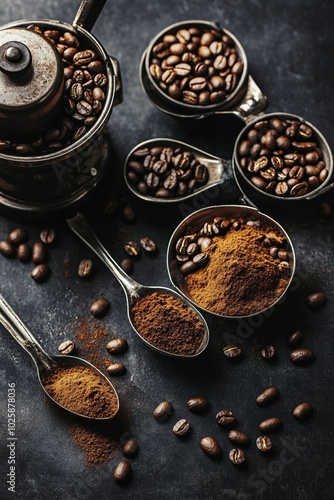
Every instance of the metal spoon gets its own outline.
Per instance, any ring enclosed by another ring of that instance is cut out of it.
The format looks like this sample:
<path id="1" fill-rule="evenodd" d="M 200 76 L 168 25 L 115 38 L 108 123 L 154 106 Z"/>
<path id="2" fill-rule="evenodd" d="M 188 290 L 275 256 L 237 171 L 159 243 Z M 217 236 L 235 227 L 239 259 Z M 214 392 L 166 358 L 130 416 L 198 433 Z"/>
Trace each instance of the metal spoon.
<path id="1" fill-rule="evenodd" d="M 156 351 L 170 356 L 181 357 L 193 357 L 198 355 L 204 351 L 208 344 L 209 340 L 209 333 L 208 326 L 203 316 L 188 301 L 175 291 L 165 287 L 151 286 L 143 286 L 128 276 L 117 263 L 113 259 L 97 237 L 88 223 L 82 214 L 78 213 L 77 215 L 67 220 L 68 225 L 73 231 L 78 236 L 96 253 L 117 279 L 121 285 L 125 293 L 127 301 L 127 311 L 128 319 L 134 330 L 143 341 L 150 347 Z M 202 322 L 204 329 L 204 334 L 203 339 L 199 347 L 195 353 L 190 355 L 172 353 L 157 347 L 145 339 L 137 330 L 133 322 L 132 308 L 136 301 L 144 296 L 153 292 L 164 293 L 175 297 L 194 311 L 198 318 Z"/>
<path id="2" fill-rule="evenodd" d="M 146 201 L 153 201 L 159 203 L 170 203 L 181 202 L 193 197 L 210 188 L 224 183 L 232 178 L 232 165 L 231 161 L 220 158 L 204 151 L 184 142 L 167 138 L 154 138 L 142 142 L 135 146 L 128 154 L 124 163 L 124 173 L 125 181 L 129 189 L 138 197 Z M 188 194 L 180 196 L 173 196 L 166 198 L 142 194 L 136 188 L 136 186 L 129 181 L 127 174 L 129 170 L 129 163 L 133 154 L 138 150 L 146 148 L 150 149 L 156 146 L 168 147 L 175 148 L 181 147 L 183 150 L 191 152 L 195 155 L 197 160 L 208 168 L 209 174 L 209 178 L 207 183 L 197 188 L 192 192 Z"/>
<path id="3" fill-rule="evenodd" d="M 95 420 L 108 420 L 114 417 L 118 411 L 119 407 L 119 401 L 117 393 L 114 387 L 108 378 L 89 362 L 76 356 L 64 355 L 58 355 L 54 356 L 47 354 L 29 330 L 0 293 L 0 322 L 5 329 L 9 332 L 18 343 L 31 357 L 36 365 L 39 381 L 43 389 L 53 402 L 74 415 Z M 51 396 L 44 386 L 42 377 L 45 373 L 50 372 L 58 367 L 74 367 L 81 366 L 88 368 L 107 381 L 111 389 L 115 394 L 117 398 L 117 409 L 112 417 L 92 417 L 78 413 L 64 406 Z"/>

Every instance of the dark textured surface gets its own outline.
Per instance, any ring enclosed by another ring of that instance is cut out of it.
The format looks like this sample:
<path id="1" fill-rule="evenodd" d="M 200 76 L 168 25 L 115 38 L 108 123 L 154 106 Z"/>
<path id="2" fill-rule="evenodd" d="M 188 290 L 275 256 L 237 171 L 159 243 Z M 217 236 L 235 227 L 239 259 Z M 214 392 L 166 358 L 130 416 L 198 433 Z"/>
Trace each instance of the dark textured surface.
<path id="1" fill-rule="evenodd" d="M 127 322 L 124 294 L 120 286 L 108 271 L 61 221 L 52 224 L 57 232 L 57 240 L 50 252 L 51 277 L 45 284 L 37 285 L 30 277 L 31 265 L 0 257 L 0 290 L 47 350 L 55 355 L 60 341 L 73 336 L 78 318 L 90 322 L 89 306 L 94 299 L 104 295 L 111 300 L 111 311 L 100 322 L 109 332 L 126 337 L 131 348 L 120 358 L 127 365 L 127 374 L 114 381 L 120 395 L 126 435 L 136 436 L 140 444 L 140 452 L 133 461 L 133 479 L 128 487 L 119 487 L 111 476 L 122 453 L 106 464 L 86 467 L 82 450 L 76 447 L 68 433 L 71 421 L 49 404 L 39 386 L 33 362 L 1 327 L 0 348 L 1 416 L 0 437 L 1 499 L 13 498 L 6 485 L 8 465 L 6 396 L 8 383 L 16 383 L 16 497 L 24 500 L 125 499 L 151 500 L 172 498 L 185 500 L 244 499 L 328 500 L 334 496 L 332 473 L 333 411 L 333 271 L 334 222 L 331 216 L 325 223 L 319 220 L 319 198 L 308 210 L 293 208 L 290 214 L 278 213 L 273 214 L 289 233 L 295 247 L 297 261 L 296 278 L 285 300 L 270 316 L 246 321 L 228 321 L 207 316 L 212 338 L 207 351 L 196 360 L 180 361 L 161 356 L 148 349 L 133 333 Z M 113 150 L 111 165 L 114 180 L 105 198 L 121 193 L 138 209 L 138 221 L 130 226 L 122 223 L 118 215 L 102 216 L 102 199 L 86 207 L 86 214 L 101 239 L 118 261 L 123 257 L 122 242 L 146 235 L 156 240 L 160 250 L 154 258 L 144 255 L 135 265 L 133 277 L 144 284 L 169 285 L 165 262 L 168 239 L 184 213 L 209 204 L 238 203 L 239 197 L 233 182 L 210 197 L 202 197 L 184 207 L 154 207 L 132 198 L 123 184 L 122 163 L 127 153 L 135 144 L 150 137 L 167 136 L 186 141 L 219 156 L 229 158 L 241 124 L 232 119 L 206 120 L 193 123 L 177 120 L 161 113 L 148 102 L 139 85 L 138 68 L 142 53 L 153 36 L 167 25 L 186 19 L 201 19 L 217 21 L 236 35 L 246 50 L 252 75 L 269 100 L 268 111 L 284 111 L 298 114 L 313 123 L 334 147 L 332 112 L 334 80 L 333 55 L 333 5 L 331 1 L 299 0 L 291 2 L 257 0 L 185 1 L 148 1 L 109 0 L 92 31 L 110 53 L 119 60 L 123 76 L 124 103 L 114 109 L 108 128 Z M 27 18 L 49 18 L 71 22 L 79 2 L 42 0 L 1 0 L 0 23 Z M 231 409 L 237 414 L 238 428 L 250 434 L 252 443 L 247 451 L 247 466 L 239 469 L 230 463 L 227 452 L 232 448 L 224 430 L 216 425 L 214 415 L 222 409 Z M 297 367 L 290 362 L 286 336 L 297 328 L 303 332 L 303 346 L 313 348 L 317 358 L 311 366 Z M 283 419 L 283 428 L 273 436 L 274 452 L 268 457 L 260 454 L 255 445 L 260 420 L 277 415 Z M 223 460 L 216 462 L 209 459 L 199 447 L 199 440 L 206 435 L 214 436 L 223 448 Z M 241 342 L 245 352 L 243 362 L 231 365 L 223 356 L 221 347 L 232 340 Z M 281 397 L 268 408 L 257 408 L 254 398 L 271 383 L 279 388 Z M 154 407 L 166 398 L 176 407 L 173 416 L 165 423 L 159 424 L 151 417 Z M 192 396 L 206 396 L 212 405 L 205 415 L 190 414 L 185 403 Z M 294 406 L 304 400 L 311 402 L 316 410 L 307 422 L 299 423 L 290 415 Z M 76 274 L 77 265 L 84 256 L 93 258 L 96 272 L 90 281 L 84 283 Z M 320 311 L 310 311 L 305 304 L 306 295 L 324 290 L 329 301 Z M 183 441 L 172 434 L 172 427 L 179 418 L 189 418 L 194 432 Z M 277 348 L 277 361 L 271 365 L 258 358 L 257 345 L 271 343 Z M 18 223 L 1 216 L 0 232 L 2 240 Z M 36 241 L 43 224 L 24 223 L 31 242 Z"/>

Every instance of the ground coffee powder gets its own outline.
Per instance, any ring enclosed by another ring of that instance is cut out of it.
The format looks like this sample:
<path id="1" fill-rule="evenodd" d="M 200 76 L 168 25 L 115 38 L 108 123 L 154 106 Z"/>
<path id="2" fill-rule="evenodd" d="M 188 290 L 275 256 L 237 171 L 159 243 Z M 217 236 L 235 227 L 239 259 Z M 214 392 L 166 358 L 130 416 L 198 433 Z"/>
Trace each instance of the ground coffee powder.
<path id="1" fill-rule="evenodd" d="M 203 339 L 205 332 L 205 328 L 202 322 L 195 312 L 186 304 L 175 296 L 164 293 L 153 292 L 137 300 L 132 309 L 133 322 L 140 335 L 149 342 L 156 347 L 170 353 L 184 355 L 194 355 L 199 348 Z"/>

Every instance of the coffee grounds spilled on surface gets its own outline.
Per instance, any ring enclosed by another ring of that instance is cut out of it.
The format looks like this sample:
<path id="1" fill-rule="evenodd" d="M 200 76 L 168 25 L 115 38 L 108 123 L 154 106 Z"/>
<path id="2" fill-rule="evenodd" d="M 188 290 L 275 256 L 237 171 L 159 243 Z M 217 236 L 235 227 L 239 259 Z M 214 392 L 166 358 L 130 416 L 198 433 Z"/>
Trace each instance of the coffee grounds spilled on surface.
<path id="1" fill-rule="evenodd" d="M 112 437 L 111 433 L 106 432 L 100 429 L 88 426 L 81 425 L 80 423 L 75 423 L 70 427 L 69 432 L 75 445 L 82 449 L 85 455 L 85 460 L 87 464 L 102 463 L 113 459 L 120 450 L 122 445 L 119 437 Z"/>
<path id="2" fill-rule="evenodd" d="M 205 328 L 202 322 L 195 312 L 186 304 L 182 301 L 174 296 L 163 293 L 153 292 L 137 300 L 132 309 L 133 319 L 133 323 L 140 335 L 154 346 L 167 352 L 175 354 L 186 355 L 194 355 L 200 347 L 205 333 Z"/>
<path id="3" fill-rule="evenodd" d="M 45 375 L 42 379 L 44 387 L 54 400 L 69 410 L 91 418 L 111 418 L 117 413 L 118 407 L 118 401 L 116 393 L 104 378 L 90 368 L 83 366 L 60 366 Z"/>
<path id="4" fill-rule="evenodd" d="M 279 259 L 273 257 L 264 243 L 269 234 L 275 235 L 275 233 L 268 233 L 268 228 L 256 227 L 245 225 L 238 230 L 229 229 L 225 235 L 214 237 L 212 243 L 206 252 L 209 258 L 205 266 L 186 276 L 185 280 L 190 294 L 193 300 L 202 307 L 214 313 L 230 316 L 240 316 L 254 314 L 272 305 L 282 294 L 286 288 L 291 274 L 290 268 L 281 268 Z M 282 236 L 277 233 L 276 238 Z"/>

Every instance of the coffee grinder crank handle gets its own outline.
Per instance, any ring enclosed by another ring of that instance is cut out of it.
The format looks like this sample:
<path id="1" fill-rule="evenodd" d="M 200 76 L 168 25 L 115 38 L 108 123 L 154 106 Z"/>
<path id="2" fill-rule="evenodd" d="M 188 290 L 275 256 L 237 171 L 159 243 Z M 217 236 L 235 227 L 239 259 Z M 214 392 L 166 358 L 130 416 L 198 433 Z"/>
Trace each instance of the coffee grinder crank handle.
<path id="1" fill-rule="evenodd" d="M 80 27 L 90 32 L 99 16 L 107 0 L 82 0 L 74 19 L 72 23 L 74 27 Z"/>

